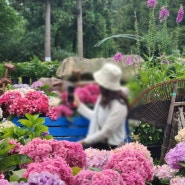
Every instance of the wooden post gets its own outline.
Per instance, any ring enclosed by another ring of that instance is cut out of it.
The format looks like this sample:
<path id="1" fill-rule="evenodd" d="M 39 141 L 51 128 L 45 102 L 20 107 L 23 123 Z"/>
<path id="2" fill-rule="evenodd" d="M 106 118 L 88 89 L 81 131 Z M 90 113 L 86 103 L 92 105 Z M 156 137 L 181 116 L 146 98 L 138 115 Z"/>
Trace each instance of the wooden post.
<path id="1" fill-rule="evenodd" d="M 170 107 L 169 109 L 169 113 L 168 115 L 166 127 L 164 133 L 162 148 L 160 159 L 160 163 L 162 164 L 164 160 L 165 155 L 168 149 L 170 135 L 171 133 L 172 123 L 172 119 L 174 111 L 175 102 L 176 98 L 177 86 L 177 82 L 175 82 L 174 85 L 171 101 Z"/>

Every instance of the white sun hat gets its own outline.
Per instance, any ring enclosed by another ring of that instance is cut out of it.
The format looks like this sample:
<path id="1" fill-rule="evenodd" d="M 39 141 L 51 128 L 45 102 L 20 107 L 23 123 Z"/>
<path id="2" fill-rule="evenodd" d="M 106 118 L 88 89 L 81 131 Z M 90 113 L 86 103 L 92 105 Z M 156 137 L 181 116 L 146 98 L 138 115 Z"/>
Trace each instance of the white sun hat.
<path id="1" fill-rule="evenodd" d="M 121 90 L 121 86 L 120 81 L 122 74 L 122 73 L 121 69 L 117 66 L 111 63 L 107 63 L 105 64 L 104 64 L 102 68 L 93 74 L 95 81 L 101 86 L 105 88 L 110 90 L 115 91 Z"/>

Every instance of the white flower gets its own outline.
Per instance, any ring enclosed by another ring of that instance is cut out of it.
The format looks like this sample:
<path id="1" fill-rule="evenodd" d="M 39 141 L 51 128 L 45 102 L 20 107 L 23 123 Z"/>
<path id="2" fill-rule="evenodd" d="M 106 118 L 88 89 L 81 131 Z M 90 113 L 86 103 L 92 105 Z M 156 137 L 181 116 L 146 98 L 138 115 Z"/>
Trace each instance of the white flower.
<path id="1" fill-rule="evenodd" d="M 49 97 L 49 106 L 52 107 L 60 105 L 61 101 L 61 99 L 56 97 Z"/>
<path id="2" fill-rule="evenodd" d="M 0 131 L 1 133 L 3 129 L 13 127 L 15 126 L 14 123 L 13 123 L 10 121 L 6 121 L 1 124 L 0 125 Z"/>

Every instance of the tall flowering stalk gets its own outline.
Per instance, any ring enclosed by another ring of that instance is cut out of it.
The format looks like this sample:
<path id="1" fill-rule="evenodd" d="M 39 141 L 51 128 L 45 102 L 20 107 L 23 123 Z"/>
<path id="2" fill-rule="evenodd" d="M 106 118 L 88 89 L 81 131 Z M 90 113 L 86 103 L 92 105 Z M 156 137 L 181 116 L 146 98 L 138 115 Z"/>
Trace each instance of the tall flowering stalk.
<path id="1" fill-rule="evenodd" d="M 168 9 L 166 8 L 168 7 L 163 6 L 160 11 L 159 15 L 159 19 L 162 24 L 162 38 L 161 51 L 162 53 L 166 53 L 167 47 L 167 36 L 168 38 L 167 34 L 168 36 L 167 31 L 167 18 L 169 17 L 170 13 Z"/>
<path id="2" fill-rule="evenodd" d="M 177 26 L 176 33 L 175 38 L 176 36 L 176 48 L 178 51 L 179 41 L 179 31 L 180 33 L 179 23 L 181 23 L 183 19 L 184 15 L 184 7 L 181 5 L 178 11 L 178 13 L 176 19 Z"/>
<path id="3" fill-rule="evenodd" d="M 140 43 L 139 32 L 139 28 L 138 24 L 136 10 L 134 13 L 135 17 L 135 21 L 134 25 L 135 29 L 136 41 L 136 45 L 137 49 L 136 50 L 138 55 L 140 55 Z"/>
<path id="4" fill-rule="evenodd" d="M 147 5 L 149 9 L 149 27 L 147 40 L 148 50 L 149 56 L 153 56 L 155 51 L 155 42 L 156 26 L 155 11 L 154 11 L 156 6 L 157 0 L 148 0 L 147 3 Z"/>

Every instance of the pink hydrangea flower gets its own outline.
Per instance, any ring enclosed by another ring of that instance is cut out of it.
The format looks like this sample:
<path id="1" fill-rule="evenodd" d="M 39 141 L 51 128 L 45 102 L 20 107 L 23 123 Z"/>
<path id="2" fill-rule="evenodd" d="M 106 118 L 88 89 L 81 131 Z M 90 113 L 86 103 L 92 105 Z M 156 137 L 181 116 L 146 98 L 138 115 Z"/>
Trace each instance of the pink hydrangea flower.
<path id="1" fill-rule="evenodd" d="M 176 178 L 172 178 L 170 181 L 170 185 L 184 185 L 185 183 L 185 177 L 174 177 Z"/>
<path id="2" fill-rule="evenodd" d="M 87 158 L 87 166 L 85 167 L 89 168 L 93 167 L 94 168 L 98 168 L 102 169 L 107 162 L 110 157 L 112 153 L 111 151 L 101 150 L 90 148 L 86 149 L 85 151 Z"/>
<path id="3" fill-rule="evenodd" d="M 13 139 L 9 141 L 9 144 L 15 145 L 15 147 L 11 149 L 10 149 L 9 153 L 11 154 L 15 154 L 20 152 L 20 151 L 23 146 L 21 143 L 16 140 Z"/>
<path id="4" fill-rule="evenodd" d="M 124 182 L 127 184 L 125 185 L 145 185 L 147 181 L 152 181 L 153 179 L 153 166 L 149 160 L 140 152 L 138 150 L 132 149 L 129 149 L 113 154 L 105 166 L 105 169 L 112 169 L 120 172 Z"/>
<path id="5" fill-rule="evenodd" d="M 125 185 L 125 184 L 122 179 L 119 173 L 113 170 L 107 169 L 109 170 L 104 170 L 100 172 L 98 172 L 87 170 L 82 170 L 79 174 L 75 176 L 74 183 L 73 185 Z"/>
<path id="6" fill-rule="evenodd" d="M 52 159 L 48 158 L 43 161 L 44 162 L 37 163 L 37 162 L 29 164 L 24 175 L 25 178 L 29 178 L 33 173 L 41 173 L 47 171 L 51 173 L 52 174 L 59 175 L 57 176 L 67 184 L 71 184 L 73 180 L 72 171 L 71 169 L 64 160 L 60 157 L 57 157 Z"/>
<path id="7" fill-rule="evenodd" d="M 3 179 L 0 179 L 0 185 L 10 185 L 10 184 L 7 180 Z"/>
<path id="8" fill-rule="evenodd" d="M 44 85 L 41 81 L 38 81 L 34 82 L 31 86 L 31 88 L 35 89 L 40 88 Z"/>
<path id="9" fill-rule="evenodd" d="M 173 169 L 167 165 L 163 165 L 161 166 L 155 166 L 154 169 L 154 173 L 157 178 L 162 179 L 170 179 L 175 176 L 175 174 L 179 171 L 174 169 Z"/>
<path id="10" fill-rule="evenodd" d="M 54 159 L 52 158 L 60 157 L 64 159 L 68 164 L 71 167 L 77 166 L 80 167 L 84 167 L 86 164 L 86 155 L 83 149 L 81 144 L 77 143 L 70 142 L 66 141 L 51 140 L 47 140 L 38 138 L 35 138 L 22 148 L 20 152 L 21 154 L 25 154 L 32 158 L 34 162 L 41 162 L 45 161 L 45 159 L 49 158 Z"/>

